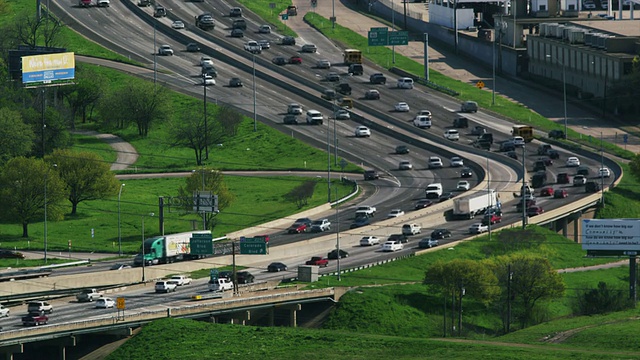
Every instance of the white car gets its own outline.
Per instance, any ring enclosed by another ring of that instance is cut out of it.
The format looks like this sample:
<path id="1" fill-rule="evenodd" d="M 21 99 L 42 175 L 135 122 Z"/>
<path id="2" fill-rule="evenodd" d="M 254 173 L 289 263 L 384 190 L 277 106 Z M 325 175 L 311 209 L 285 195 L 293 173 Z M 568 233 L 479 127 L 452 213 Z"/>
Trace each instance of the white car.
<path id="1" fill-rule="evenodd" d="M 604 168 L 600 168 L 598 172 L 600 177 L 602 177 L 609 178 L 611 175 L 611 173 L 609 169 L 605 167 Z"/>
<path id="2" fill-rule="evenodd" d="M 109 308 L 113 308 L 115 305 L 115 301 L 111 298 L 106 297 L 102 297 L 98 299 L 97 299 L 95 304 L 95 308 L 105 308 L 103 309 Z"/>
<path id="3" fill-rule="evenodd" d="M 202 56 L 200 60 L 200 65 L 204 67 L 205 66 L 214 66 L 213 60 L 209 57 Z"/>
<path id="4" fill-rule="evenodd" d="M 463 159 L 459 157 L 452 157 L 450 160 L 450 166 L 453 167 L 463 167 L 464 165 Z"/>
<path id="5" fill-rule="evenodd" d="M 481 223 L 473 223 L 469 228 L 469 233 L 472 234 L 479 234 L 490 231 L 489 230 L 488 225 L 485 225 Z"/>
<path id="6" fill-rule="evenodd" d="M 516 147 L 521 147 L 525 146 L 525 141 L 523 137 L 517 136 L 515 138 L 514 136 L 511 140 Z"/>
<path id="7" fill-rule="evenodd" d="M 576 167 L 580 166 L 580 160 L 576 157 L 569 157 L 566 161 L 566 166 L 569 167 Z"/>
<path id="8" fill-rule="evenodd" d="M 170 280 L 162 280 L 155 283 L 155 292 L 158 293 L 162 293 L 162 292 L 166 293 L 175 292 L 177 288 L 177 282 Z"/>
<path id="9" fill-rule="evenodd" d="M 355 136 L 358 137 L 370 137 L 371 135 L 370 129 L 365 126 L 358 126 L 355 130 Z"/>
<path id="10" fill-rule="evenodd" d="M 261 25 L 259 28 L 259 33 L 266 34 L 272 33 L 271 32 L 271 27 L 268 25 Z"/>
<path id="11" fill-rule="evenodd" d="M 10 309 L 1 305 L 0 306 L 0 317 L 8 317 L 10 313 Z"/>
<path id="12" fill-rule="evenodd" d="M 206 86 L 216 85 L 216 81 L 212 76 L 208 75 L 204 75 L 203 78 L 202 83 L 205 87 Z"/>
<path id="13" fill-rule="evenodd" d="M 457 184 L 456 189 L 460 191 L 468 191 L 470 188 L 470 183 L 467 181 L 466 181 L 462 180 L 464 181 L 459 181 Z"/>
<path id="14" fill-rule="evenodd" d="M 380 243 L 380 239 L 378 237 L 372 236 L 365 236 L 360 239 L 360 246 L 371 246 L 376 245 Z"/>
<path id="15" fill-rule="evenodd" d="M 270 49 L 270 44 L 269 40 L 263 39 L 257 41 L 260 46 L 262 50 Z"/>
<path id="16" fill-rule="evenodd" d="M 185 28 L 185 24 L 181 21 L 179 20 L 177 20 L 172 23 L 172 28 L 177 29 L 183 29 Z"/>
<path id="17" fill-rule="evenodd" d="M 459 139 L 459 134 L 458 130 L 453 129 L 449 129 L 444 132 L 444 137 L 449 140 L 454 141 L 460 140 Z"/>
<path id="18" fill-rule="evenodd" d="M 158 55 L 173 56 L 174 54 L 174 52 L 170 45 L 161 45 L 159 49 L 158 50 Z"/>
<path id="19" fill-rule="evenodd" d="M 400 112 L 409 112 L 410 110 L 410 109 L 409 105 L 405 102 L 400 102 L 395 105 L 395 111 Z"/>
<path id="20" fill-rule="evenodd" d="M 320 69 L 330 69 L 331 67 L 331 63 L 330 61 L 325 59 L 320 59 L 322 60 L 318 60 L 316 64 L 316 67 Z"/>
<path id="21" fill-rule="evenodd" d="M 404 248 L 404 245 L 398 241 L 388 241 L 384 243 L 382 247 L 382 251 L 389 252 L 393 252 L 401 250 Z"/>
<path id="22" fill-rule="evenodd" d="M 420 110 L 419 112 L 418 110 L 417 116 L 428 116 L 430 120 L 432 117 L 432 113 L 428 110 Z"/>
<path id="23" fill-rule="evenodd" d="M 392 209 L 388 215 L 387 214 L 387 218 L 395 218 L 400 217 L 406 214 L 405 213 L 403 210 L 399 209 Z"/>
<path id="24" fill-rule="evenodd" d="M 406 160 L 399 162 L 399 166 L 398 169 L 401 170 L 411 170 L 412 168 L 412 164 L 410 161 Z"/>
<path id="25" fill-rule="evenodd" d="M 443 167 L 443 163 L 440 157 L 433 156 L 429 158 L 428 164 L 428 168 L 430 169 L 441 168 Z"/>
<path id="26" fill-rule="evenodd" d="M 350 112 L 344 109 L 340 109 L 336 111 L 334 115 L 334 118 L 338 120 L 350 120 Z"/>

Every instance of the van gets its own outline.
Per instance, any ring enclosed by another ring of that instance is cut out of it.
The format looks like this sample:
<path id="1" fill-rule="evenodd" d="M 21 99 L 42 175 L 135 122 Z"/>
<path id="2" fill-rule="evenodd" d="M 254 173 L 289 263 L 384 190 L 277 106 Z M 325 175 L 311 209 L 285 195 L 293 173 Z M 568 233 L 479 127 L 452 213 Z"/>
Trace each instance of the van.
<path id="1" fill-rule="evenodd" d="M 349 73 L 353 75 L 363 75 L 364 71 L 362 64 L 351 64 L 350 66 L 349 64 L 348 73 Z"/>
<path id="2" fill-rule="evenodd" d="M 322 125 L 323 123 L 323 114 L 316 110 L 308 110 L 306 114 L 306 120 L 307 124 L 314 125 Z"/>
<path id="3" fill-rule="evenodd" d="M 426 198 L 439 198 L 442 194 L 443 191 L 443 187 L 441 183 L 433 183 L 429 185 L 428 185 L 425 191 Z"/>
<path id="4" fill-rule="evenodd" d="M 461 104 L 461 112 L 477 112 L 478 110 L 478 106 L 477 102 L 473 101 L 466 101 Z"/>
<path id="5" fill-rule="evenodd" d="M 48 313 L 52 313 L 53 311 L 53 307 L 48 302 L 44 301 L 33 301 L 28 303 L 28 305 L 27 309 L 28 313 L 37 313 L 41 314 Z"/>
<path id="6" fill-rule="evenodd" d="M 468 128 L 468 119 L 464 117 L 458 117 L 454 119 L 453 123 L 453 127 L 458 128 Z"/>
<path id="7" fill-rule="evenodd" d="M 413 89 L 414 85 L 414 83 L 413 79 L 405 77 L 397 80 L 397 88 L 406 89 Z"/>
<path id="8" fill-rule="evenodd" d="M 459 134 L 458 130 L 453 129 L 449 129 L 444 132 L 444 137 L 449 140 L 455 141 L 459 140 Z"/>
<path id="9" fill-rule="evenodd" d="M 218 279 L 211 280 L 209 281 L 208 286 L 209 291 L 216 292 L 223 292 L 226 290 L 232 290 L 233 288 L 233 282 L 226 278 L 216 278 Z"/>
<path id="10" fill-rule="evenodd" d="M 237 19 L 233 21 L 232 25 L 232 29 L 238 29 L 245 30 L 247 29 L 247 25 L 245 20 L 243 19 Z"/>
<path id="11" fill-rule="evenodd" d="M 415 117 L 414 122 L 413 121 L 414 126 L 421 128 L 431 128 L 432 123 L 430 117 L 425 115 L 419 115 Z"/>

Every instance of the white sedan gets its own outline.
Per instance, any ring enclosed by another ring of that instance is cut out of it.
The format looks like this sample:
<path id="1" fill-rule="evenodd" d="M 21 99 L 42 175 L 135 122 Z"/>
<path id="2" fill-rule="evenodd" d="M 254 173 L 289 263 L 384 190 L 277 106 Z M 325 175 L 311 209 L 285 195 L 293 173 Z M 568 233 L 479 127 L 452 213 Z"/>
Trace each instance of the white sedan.
<path id="1" fill-rule="evenodd" d="M 365 126 L 358 126 L 355 130 L 355 136 L 358 137 L 370 137 L 371 135 L 370 129 Z"/>
<path id="2" fill-rule="evenodd" d="M 399 166 L 398 169 L 401 170 L 411 170 L 412 168 L 412 164 L 410 161 L 406 160 L 399 162 Z"/>
<path id="3" fill-rule="evenodd" d="M 112 308 L 115 306 L 115 302 L 113 299 L 106 297 L 100 297 L 96 302 L 95 307 L 98 308 L 104 308 L 104 309 L 108 308 Z"/>
<path id="4" fill-rule="evenodd" d="M 334 118 L 338 120 L 350 120 L 350 112 L 344 109 L 340 109 L 336 111 L 334 115 Z"/>
<path id="5" fill-rule="evenodd" d="M 470 188 L 470 183 L 467 181 L 462 180 L 457 183 L 457 185 L 456 189 L 459 191 L 468 191 Z"/>
<path id="6" fill-rule="evenodd" d="M 453 167 L 460 167 L 464 166 L 464 163 L 462 158 L 458 157 L 452 157 L 450 160 L 450 166 Z"/>
<path id="7" fill-rule="evenodd" d="M 177 20 L 172 23 L 172 28 L 177 29 L 183 29 L 185 28 L 185 24 L 181 21 L 179 20 Z"/>
<path id="8" fill-rule="evenodd" d="M 611 173 L 609 169 L 605 167 L 604 168 L 600 168 L 598 172 L 600 177 L 602 177 L 609 178 L 611 175 Z"/>
<path id="9" fill-rule="evenodd" d="M 405 213 L 403 210 L 399 209 L 392 209 L 390 213 L 387 216 L 387 218 L 395 218 L 400 217 L 406 214 Z"/>
<path id="10" fill-rule="evenodd" d="M 378 237 L 372 236 L 365 236 L 360 239 L 360 246 L 371 246 L 376 245 L 380 243 L 380 239 Z"/>
<path id="11" fill-rule="evenodd" d="M 213 77 L 209 75 L 205 75 L 204 77 L 203 75 L 203 80 L 202 84 L 205 86 L 216 85 L 216 81 Z"/>
<path id="12" fill-rule="evenodd" d="M 514 137 L 510 140 L 513 142 L 514 146 L 519 147 L 524 147 L 525 145 L 525 141 L 523 137 L 517 136 L 515 137 Z"/>
<path id="13" fill-rule="evenodd" d="M 576 167 L 580 166 L 580 160 L 576 157 L 569 157 L 566 161 L 566 166 L 569 167 Z"/>
<path id="14" fill-rule="evenodd" d="M 400 112 L 409 112 L 410 110 L 410 109 L 409 105 L 405 102 L 400 102 L 395 105 L 395 111 Z"/>

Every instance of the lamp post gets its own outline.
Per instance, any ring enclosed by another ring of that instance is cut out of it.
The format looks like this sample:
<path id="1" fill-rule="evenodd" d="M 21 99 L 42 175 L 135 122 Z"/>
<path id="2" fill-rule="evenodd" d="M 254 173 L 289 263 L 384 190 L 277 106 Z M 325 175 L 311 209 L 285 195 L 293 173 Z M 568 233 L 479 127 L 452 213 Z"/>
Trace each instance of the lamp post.
<path id="1" fill-rule="evenodd" d="M 209 153 L 208 144 L 208 134 L 207 113 L 207 93 L 206 74 L 203 74 L 202 76 L 204 92 L 203 102 L 204 112 L 204 129 L 205 151 L 205 160 L 208 160 Z M 217 98 L 216 100 L 216 106 L 217 104 Z"/>
<path id="2" fill-rule="evenodd" d="M 48 243 L 47 214 L 47 205 L 48 207 L 47 190 L 48 176 L 51 169 L 48 166 L 44 178 L 44 261 L 47 265 L 48 257 L 47 249 L 48 247 Z M 53 164 L 52 167 L 57 167 L 57 164 Z"/>
<path id="3" fill-rule="evenodd" d="M 605 189 L 604 188 L 604 175 L 602 171 L 599 171 L 601 179 L 601 200 L 602 208 L 605 208 L 605 204 L 604 193 Z M 603 134 L 601 131 L 600 136 L 600 142 L 601 150 L 600 148 L 601 158 L 601 169 L 604 170 L 604 166 L 603 147 Z"/>
<path id="4" fill-rule="evenodd" d="M 121 194 L 123 189 L 126 183 L 122 183 L 119 190 L 118 199 L 118 240 L 119 256 L 122 256 L 121 237 L 121 209 L 120 204 Z"/>
<path id="5" fill-rule="evenodd" d="M 525 155 L 525 148 L 523 145 L 522 150 L 522 172 L 523 170 L 522 179 L 522 187 L 521 191 L 522 201 L 522 230 L 526 229 L 527 220 L 526 211 L 526 178 Z"/>
<path id="6" fill-rule="evenodd" d="M 554 59 L 561 64 L 562 68 L 563 93 L 564 121 L 564 133 L 565 139 L 566 139 L 568 135 L 567 130 L 567 102 L 566 81 L 566 67 L 564 62 L 559 60 L 559 59 L 550 55 L 546 55 L 547 58 L 552 58 Z"/>
<path id="7" fill-rule="evenodd" d="M 144 284 L 145 280 L 145 262 L 146 264 L 145 255 L 145 243 L 144 226 L 144 222 L 145 216 L 153 217 L 155 213 L 148 213 L 150 214 L 143 215 L 141 216 L 142 230 L 142 281 Z"/>
<path id="8" fill-rule="evenodd" d="M 496 203 L 495 205 L 493 202 L 491 197 L 490 178 L 489 162 L 489 158 L 488 154 L 486 158 L 487 164 L 487 189 L 488 203 L 488 207 L 495 207 Z M 489 241 L 493 240 L 492 239 L 492 215 L 490 215 L 489 218 L 488 227 L 488 231 Z M 491 210 L 496 212 L 495 208 Z"/>
<path id="9" fill-rule="evenodd" d="M 256 78 L 255 73 L 256 75 L 255 66 L 255 52 L 253 55 L 253 67 L 252 71 L 253 83 L 253 112 L 254 128 L 254 132 L 258 131 L 257 130 L 257 116 L 256 105 L 257 101 L 256 84 Z"/>

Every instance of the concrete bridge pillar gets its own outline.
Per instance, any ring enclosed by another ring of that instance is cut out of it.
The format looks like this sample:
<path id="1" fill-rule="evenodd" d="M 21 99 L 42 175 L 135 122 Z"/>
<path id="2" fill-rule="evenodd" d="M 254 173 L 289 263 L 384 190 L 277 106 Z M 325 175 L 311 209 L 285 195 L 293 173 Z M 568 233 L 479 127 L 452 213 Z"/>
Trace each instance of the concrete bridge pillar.
<path id="1" fill-rule="evenodd" d="M 246 321 L 248 321 L 251 319 L 250 312 L 249 310 L 242 312 L 233 314 L 231 318 L 231 324 L 237 324 L 246 325 Z"/>
<path id="2" fill-rule="evenodd" d="M 4 353 L 5 357 L 4 355 L 5 360 L 13 360 L 14 358 L 13 354 L 16 353 L 20 354 L 24 352 L 23 344 L 18 344 L 14 345 L 8 346 L 3 346 L 0 350 L 0 352 Z"/>
<path id="3" fill-rule="evenodd" d="M 568 219 L 569 218 L 565 217 L 561 219 L 559 224 L 561 227 L 563 237 L 567 238 L 568 234 L 567 228 L 568 224 Z"/>
<path id="4" fill-rule="evenodd" d="M 268 312 L 268 325 L 269 327 L 273 327 L 274 325 L 274 318 L 275 308 L 271 307 Z"/>
<path id="5" fill-rule="evenodd" d="M 290 312 L 290 326 L 295 328 L 296 326 L 297 328 L 297 311 L 301 311 L 301 304 L 295 304 L 291 305 L 288 305 L 282 308 L 288 309 Z"/>

